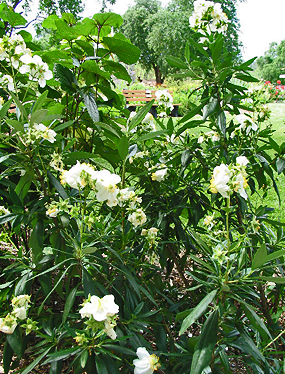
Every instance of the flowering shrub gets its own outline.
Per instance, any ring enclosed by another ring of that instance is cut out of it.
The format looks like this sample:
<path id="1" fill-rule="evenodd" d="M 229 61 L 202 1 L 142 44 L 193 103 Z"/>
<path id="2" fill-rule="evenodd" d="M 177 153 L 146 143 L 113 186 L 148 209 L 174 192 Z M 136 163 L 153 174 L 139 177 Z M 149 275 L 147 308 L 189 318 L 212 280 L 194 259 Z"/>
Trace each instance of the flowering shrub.
<path id="1" fill-rule="evenodd" d="M 28 33 L 3 36 L 1 46 L 2 96 L 0 113 L 1 127 L 1 199 L 0 220 L 2 231 L 1 268 L 2 272 L 0 324 L 4 370 L 6 374 L 22 360 L 25 374 L 34 372 L 39 364 L 41 371 L 56 373 L 71 372 L 80 374 L 152 373 L 199 374 L 203 372 L 228 372 L 238 356 L 248 372 L 280 373 L 282 365 L 283 331 L 279 318 L 284 284 L 284 236 L 281 224 L 269 218 L 270 208 L 254 203 L 254 194 L 264 194 L 269 187 L 279 195 L 274 175 L 285 173 L 284 146 L 273 142 L 271 125 L 263 126 L 269 114 L 257 95 L 250 96 L 247 87 L 236 82 L 256 82 L 250 74 L 251 61 L 234 66 L 224 47 L 223 34 L 227 21 L 220 7 L 210 1 L 196 3 L 192 21 L 196 31 L 185 52 L 185 61 L 169 56 L 169 62 L 200 82 L 201 100 L 175 124 L 167 114 L 172 104 L 168 92 L 160 93 L 161 105 L 166 106 L 166 119 L 154 119 L 149 113 L 151 102 L 132 115 L 124 106 L 124 99 L 113 90 L 113 76 L 131 82 L 123 63 L 132 65 L 139 57 L 140 51 L 120 34 L 111 35 L 111 28 L 116 29 L 122 22 L 121 16 L 111 13 L 98 14 L 78 22 L 69 14 L 48 17 L 42 25 L 53 30 L 61 45 L 59 50 L 33 51 Z M 25 22 L 8 7 L 0 17 Z M 192 135 L 192 128 L 205 128 L 199 136 Z M 195 52 L 190 55 L 190 43 Z"/>

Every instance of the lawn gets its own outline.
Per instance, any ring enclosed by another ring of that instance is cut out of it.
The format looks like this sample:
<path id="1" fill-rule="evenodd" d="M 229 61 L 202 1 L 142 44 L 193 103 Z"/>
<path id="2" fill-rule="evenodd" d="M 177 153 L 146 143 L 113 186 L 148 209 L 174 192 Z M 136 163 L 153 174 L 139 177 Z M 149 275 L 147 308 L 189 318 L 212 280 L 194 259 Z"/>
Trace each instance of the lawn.
<path id="1" fill-rule="evenodd" d="M 281 200 L 281 204 L 280 206 L 276 192 L 272 188 L 268 191 L 267 195 L 263 197 L 257 195 L 253 201 L 256 205 L 262 205 L 274 208 L 274 212 L 272 213 L 270 218 L 282 221 L 280 222 L 285 222 L 285 212 L 284 208 L 285 200 L 285 191 L 284 187 L 285 183 L 285 178 L 284 174 L 275 175 L 276 178 Z M 274 139 L 279 145 L 285 142 L 285 103 L 269 103 L 268 106 L 271 111 L 270 121 L 272 124 L 275 131 L 273 137 Z"/>

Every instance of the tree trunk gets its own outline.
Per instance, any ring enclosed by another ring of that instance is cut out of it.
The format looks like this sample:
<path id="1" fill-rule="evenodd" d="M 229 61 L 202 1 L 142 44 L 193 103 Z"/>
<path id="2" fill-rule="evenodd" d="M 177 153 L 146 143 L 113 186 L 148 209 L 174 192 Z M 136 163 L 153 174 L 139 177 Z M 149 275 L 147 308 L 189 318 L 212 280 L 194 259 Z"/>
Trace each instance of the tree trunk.
<path id="1" fill-rule="evenodd" d="M 162 75 L 160 69 L 157 65 L 153 64 L 153 68 L 155 73 L 156 81 L 156 85 L 159 86 L 163 83 L 164 79 L 163 80 Z"/>

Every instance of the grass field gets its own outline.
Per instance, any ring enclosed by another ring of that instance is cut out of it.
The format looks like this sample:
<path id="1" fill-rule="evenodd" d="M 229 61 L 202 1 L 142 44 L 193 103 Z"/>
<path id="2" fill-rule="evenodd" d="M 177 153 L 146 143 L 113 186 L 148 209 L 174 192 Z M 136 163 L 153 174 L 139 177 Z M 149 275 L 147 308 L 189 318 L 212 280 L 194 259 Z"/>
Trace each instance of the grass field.
<path id="1" fill-rule="evenodd" d="M 281 200 L 281 207 L 279 204 L 278 198 L 276 193 L 273 188 L 269 189 L 267 196 L 263 198 L 256 196 L 252 199 L 254 204 L 267 206 L 274 208 L 274 212 L 271 215 L 271 219 L 279 220 L 285 224 L 285 178 L 284 174 L 277 175 L 276 173 L 275 177 L 276 177 Z M 285 141 L 285 103 L 271 103 L 267 105 L 271 111 L 270 121 L 272 124 L 275 131 L 273 135 L 274 140 L 280 145 Z"/>

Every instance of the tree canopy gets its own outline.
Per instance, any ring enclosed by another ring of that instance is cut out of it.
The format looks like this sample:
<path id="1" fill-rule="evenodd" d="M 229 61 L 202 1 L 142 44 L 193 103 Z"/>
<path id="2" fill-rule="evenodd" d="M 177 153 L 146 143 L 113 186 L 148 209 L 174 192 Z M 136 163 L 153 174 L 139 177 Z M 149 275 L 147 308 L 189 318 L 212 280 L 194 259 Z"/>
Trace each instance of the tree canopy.
<path id="1" fill-rule="evenodd" d="M 279 44 L 275 42 L 270 44 L 269 50 L 265 52 L 264 56 L 259 57 L 256 62 L 257 63 L 258 71 L 259 76 L 264 79 L 272 82 L 276 82 L 279 78 L 279 76 L 282 72 L 285 67 L 285 39 Z"/>
<path id="2" fill-rule="evenodd" d="M 158 0 L 136 0 L 135 5 L 129 8 L 123 17 L 124 21 L 122 28 L 124 35 L 131 40 L 133 44 L 140 48 L 142 52 L 140 62 L 147 71 L 153 69 L 155 73 L 157 83 L 162 83 L 165 76 L 170 72 L 170 67 L 164 58 L 168 55 L 174 55 L 182 59 L 186 43 L 193 31 L 189 28 L 189 17 L 193 10 L 193 0 L 172 0 L 166 8 L 163 8 Z M 226 44 L 227 49 L 235 53 L 237 57 L 240 53 L 240 44 L 238 38 L 239 22 L 236 11 L 236 5 L 239 0 L 220 0 L 224 11 L 227 15 L 230 21 L 227 33 Z"/>

